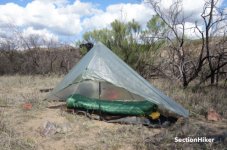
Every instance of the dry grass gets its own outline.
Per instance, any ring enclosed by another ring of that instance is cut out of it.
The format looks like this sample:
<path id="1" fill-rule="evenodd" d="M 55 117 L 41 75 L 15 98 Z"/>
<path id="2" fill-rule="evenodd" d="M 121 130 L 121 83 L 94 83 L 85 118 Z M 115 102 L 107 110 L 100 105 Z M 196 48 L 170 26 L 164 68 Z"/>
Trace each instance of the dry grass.
<path id="1" fill-rule="evenodd" d="M 27 150 L 36 149 L 36 145 L 34 141 L 33 140 L 28 138 L 24 138 L 23 135 L 19 134 L 14 128 L 11 123 L 10 117 L 7 115 L 3 109 L 0 109 L 0 119 L 1 117 L 0 124 L 0 142 L 1 150 Z"/>
<path id="2" fill-rule="evenodd" d="M 165 80 L 152 80 L 151 82 L 160 89 L 166 92 L 167 94 L 190 110 L 191 114 L 188 124 L 183 125 L 178 123 L 171 127 L 166 129 L 150 129 L 143 126 L 127 125 L 123 125 L 107 123 L 101 121 L 91 120 L 83 116 L 80 116 L 68 113 L 60 109 L 50 109 L 46 106 L 57 105 L 55 102 L 49 103 L 42 101 L 46 94 L 38 91 L 43 88 L 52 88 L 61 78 L 57 76 L 53 76 L 49 77 L 45 76 L 2 76 L 0 80 L 0 143 L 1 149 L 6 150 L 14 149 L 23 150 L 31 149 L 46 150 L 50 150 L 54 149 L 58 150 L 67 149 L 65 150 L 76 149 L 109 149 L 113 150 L 124 149 L 181 149 L 186 147 L 189 149 L 223 149 L 226 141 L 206 144 L 204 143 L 174 143 L 174 137 L 199 136 L 205 136 L 223 133 L 227 128 L 225 119 L 220 122 L 210 122 L 205 120 L 204 115 L 209 107 L 213 107 L 215 109 L 225 118 L 227 118 L 227 107 L 226 102 L 227 96 L 226 89 L 222 87 L 207 87 L 205 86 L 201 88 L 190 87 L 187 89 L 182 89 L 175 83 Z M 43 137 L 40 133 L 41 128 L 46 121 L 50 121 L 58 126 L 65 124 L 69 125 L 70 129 L 63 132 L 62 131 L 47 137 Z M 30 110 L 22 110 L 22 104 L 29 101 L 34 107 Z"/>
<path id="3" fill-rule="evenodd" d="M 158 79 L 160 80 L 151 80 L 151 83 L 155 85 L 158 88 L 163 91 L 165 91 L 166 94 L 171 97 L 175 100 L 180 103 L 190 111 L 190 115 L 192 116 L 196 115 L 200 115 L 204 116 L 208 109 L 209 108 L 213 108 L 225 118 L 227 119 L 227 86 L 222 85 L 218 86 L 213 86 L 201 85 L 200 87 L 191 85 L 186 89 L 181 88 L 176 82 L 172 82 L 168 80 L 162 79 Z"/>

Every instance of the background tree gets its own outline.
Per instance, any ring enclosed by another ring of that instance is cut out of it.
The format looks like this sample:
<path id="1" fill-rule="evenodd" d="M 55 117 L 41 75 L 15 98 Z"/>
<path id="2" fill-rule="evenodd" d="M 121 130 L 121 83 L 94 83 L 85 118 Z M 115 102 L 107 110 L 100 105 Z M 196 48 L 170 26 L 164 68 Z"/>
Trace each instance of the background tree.
<path id="1" fill-rule="evenodd" d="M 227 47 L 226 30 L 226 26 L 227 24 L 226 19 L 227 15 L 223 9 L 219 7 L 218 6 L 219 0 L 210 0 L 205 2 L 203 10 L 201 16 L 203 20 L 203 24 L 200 24 L 204 27 L 205 31 L 203 31 L 199 30 L 202 35 L 201 37 L 203 41 L 203 47 L 205 48 L 206 54 L 206 59 L 208 63 L 209 68 L 209 72 L 205 73 L 205 77 L 202 78 L 204 78 L 201 82 L 205 81 L 209 78 L 210 78 L 210 82 L 211 84 L 218 83 L 220 73 L 221 74 L 226 74 L 227 56 Z"/>
<path id="2" fill-rule="evenodd" d="M 148 21 L 146 26 L 147 28 L 143 31 L 141 33 L 141 37 L 140 35 L 141 40 L 140 42 L 144 43 L 141 45 L 142 49 L 141 48 L 142 52 L 139 54 L 141 55 L 138 67 L 140 67 L 137 69 L 141 70 L 140 73 L 147 78 L 149 78 L 153 76 L 165 76 L 165 74 L 162 69 L 163 60 L 161 57 L 162 50 L 160 49 L 164 48 L 165 44 L 165 40 L 164 35 L 167 29 L 165 24 L 160 18 L 158 15 L 155 15 Z"/>
<path id="3" fill-rule="evenodd" d="M 83 36 L 83 39 L 87 42 L 91 42 L 93 43 L 99 41 L 101 42 L 111 49 L 127 63 L 134 67 L 136 67 L 137 62 L 138 58 L 138 53 L 140 44 L 138 44 L 138 42 L 141 30 L 139 23 L 134 20 L 130 22 L 126 23 L 116 20 L 115 21 L 111 23 L 111 27 L 110 29 L 106 29 L 96 30 L 90 32 L 86 32 Z"/>

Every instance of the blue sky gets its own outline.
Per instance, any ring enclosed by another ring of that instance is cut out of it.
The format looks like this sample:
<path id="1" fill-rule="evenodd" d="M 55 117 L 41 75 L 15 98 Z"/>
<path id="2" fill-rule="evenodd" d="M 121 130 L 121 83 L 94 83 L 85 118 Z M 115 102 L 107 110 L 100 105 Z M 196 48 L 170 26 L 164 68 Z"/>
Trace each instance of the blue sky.
<path id="1" fill-rule="evenodd" d="M 47 39 L 51 39 L 63 41 L 68 42 L 72 42 L 81 38 L 84 32 L 91 31 L 91 30 L 105 28 L 110 26 L 110 23 L 116 19 L 124 21 L 130 21 L 133 19 L 140 23 L 144 27 L 146 26 L 146 22 L 152 18 L 155 13 L 148 5 L 141 0 L 71 0 L 14 0 L 10 1 L 6 0 L 0 0 L 0 35 L 8 33 L 5 29 L 9 24 L 17 27 L 24 36 L 27 36 L 36 34 L 44 37 Z M 183 0 L 184 14 L 186 15 L 190 15 L 191 19 L 186 22 L 187 27 L 191 27 L 196 20 L 201 19 L 200 15 L 204 4 L 204 0 Z M 163 0 L 162 7 L 168 8 L 171 3 L 171 0 Z M 223 0 L 221 7 L 223 8 L 227 8 L 227 0 Z"/>
<path id="2" fill-rule="evenodd" d="M 222 8 L 227 8 L 227 0 L 224 0 L 222 4 Z"/>
<path id="3" fill-rule="evenodd" d="M 105 9 L 108 5 L 122 3 L 139 3 L 142 1 L 140 0 L 81 0 L 81 2 L 90 2 L 96 4 L 97 4 L 100 9 Z M 3 4 L 9 3 L 10 2 L 15 3 L 21 6 L 26 6 L 27 4 L 28 3 L 33 1 L 31 0 L 2 0 L 0 1 L 0 5 Z M 69 4 L 70 2 L 71 4 L 75 1 L 73 0 L 69 0 Z"/>
<path id="4" fill-rule="evenodd" d="M 98 6 L 102 9 L 104 9 L 108 6 L 113 4 L 124 3 L 139 3 L 142 1 L 140 0 L 91 0 L 93 1 L 89 0 L 82 0 L 82 2 L 91 2 L 97 4 L 98 4 Z"/>
<path id="5" fill-rule="evenodd" d="M 31 2 L 31 0 L 11 0 L 13 1 L 5 0 L 1 0 L 0 3 L 2 5 L 8 3 L 15 3 L 19 5 L 24 6 L 29 2 Z"/>

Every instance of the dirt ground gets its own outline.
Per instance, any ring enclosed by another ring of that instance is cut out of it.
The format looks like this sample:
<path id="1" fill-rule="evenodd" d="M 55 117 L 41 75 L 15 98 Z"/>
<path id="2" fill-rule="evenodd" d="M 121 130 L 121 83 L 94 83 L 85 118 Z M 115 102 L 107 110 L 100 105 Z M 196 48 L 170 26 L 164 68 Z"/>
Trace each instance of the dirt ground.
<path id="1" fill-rule="evenodd" d="M 64 150 L 87 149 L 109 149 L 116 150 L 120 149 L 124 150 L 145 149 L 154 149 L 158 148 L 165 149 L 175 149 L 182 148 L 182 145 L 190 148 L 190 146 L 184 145 L 187 143 L 174 143 L 174 137 L 183 135 L 183 137 L 194 136 L 223 135 L 227 130 L 227 122 L 224 118 L 218 122 L 207 121 L 203 115 L 199 114 L 190 116 L 188 123 L 184 123 L 178 122 L 174 125 L 168 128 L 149 128 L 139 125 L 125 125 L 109 123 L 96 120 L 92 120 L 86 117 L 66 112 L 64 107 L 50 107 L 64 105 L 64 103 L 56 102 L 47 102 L 43 100 L 47 93 L 41 93 L 39 90 L 43 88 L 52 88 L 61 78 L 56 76 L 50 77 L 34 76 L 12 76 L 10 77 L 0 77 L 0 115 L 1 119 L 0 124 L 0 141 L 3 137 L 8 140 L 0 142 L 3 150 L 14 149 L 27 149 L 50 150 Z M 226 137 L 223 141 L 216 143 L 209 143 L 204 145 L 196 144 L 191 147 L 191 149 L 197 148 L 208 149 L 218 149 L 223 148 L 226 143 Z M 23 109 L 23 104 L 28 102 L 31 103 L 33 107 L 29 110 Z M 47 124 L 48 126 L 50 130 L 47 130 Z"/>
<path id="2" fill-rule="evenodd" d="M 60 108 L 50 109 L 52 108 L 44 108 L 41 110 L 37 110 L 35 111 L 31 110 L 27 111 L 19 110 L 23 108 L 5 108 L 0 111 L 4 111 L 6 116 L 7 116 L 11 126 L 27 141 L 29 141 L 34 144 L 34 149 L 45 150 L 59 150 L 92 149 L 135 149 L 136 145 L 133 144 L 141 139 L 138 138 L 144 138 L 147 136 L 152 136 L 159 133 L 161 129 L 149 129 L 146 127 L 141 126 L 123 125 L 108 123 L 101 121 L 95 120 L 91 120 L 84 116 L 80 116 L 66 112 Z M 57 132 L 53 134 L 49 133 L 43 136 L 43 134 L 45 127 L 44 127 L 47 122 L 49 122 L 60 128 Z M 53 107 L 53 103 L 49 105 Z M 140 137 L 132 137 L 137 135 Z M 143 132 L 146 132 L 143 137 Z"/>

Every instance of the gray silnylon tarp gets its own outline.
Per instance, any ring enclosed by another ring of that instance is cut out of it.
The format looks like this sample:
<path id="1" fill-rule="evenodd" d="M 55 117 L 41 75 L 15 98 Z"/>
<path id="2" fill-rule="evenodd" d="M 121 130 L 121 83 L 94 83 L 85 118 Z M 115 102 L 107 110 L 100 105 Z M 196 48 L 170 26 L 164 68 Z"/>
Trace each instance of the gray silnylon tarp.
<path id="1" fill-rule="evenodd" d="M 101 81 L 107 81 L 111 83 L 116 86 L 121 87 L 133 93 L 141 96 L 148 100 L 177 114 L 188 118 L 189 112 L 187 110 L 170 98 L 157 89 L 148 82 L 116 55 L 109 49 L 104 45 L 102 43 L 98 42 L 80 61 L 76 66 L 74 66 L 71 70 L 64 78 L 54 89 L 50 94 L 47 99 L 51 99 L 51 96 L 57 95 L 57 93 L 63 90 L 73 84 L 87 79 Z"/>

